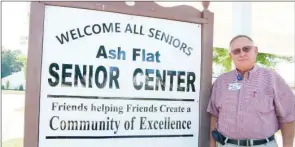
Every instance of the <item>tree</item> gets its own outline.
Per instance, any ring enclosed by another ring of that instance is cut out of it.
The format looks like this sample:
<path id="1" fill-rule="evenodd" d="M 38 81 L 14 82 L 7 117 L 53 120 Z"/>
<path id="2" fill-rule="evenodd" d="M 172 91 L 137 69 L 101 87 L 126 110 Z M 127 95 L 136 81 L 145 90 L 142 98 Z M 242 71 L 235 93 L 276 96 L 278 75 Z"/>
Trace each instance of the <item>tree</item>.
<path id="1" fill-rule="evenodd" d="M 24 88 L 22 84 L 20 85 L 18 90 L 22 90 L 20 91 L 24 90 Z"/>
<path id="2" fill-rule="evenodd" d="M 213 51 L 213 63 L 222 67 L 222 72 L 226 72 L 231 70 L 232 68 L 232 63 L 230 57 L 228 55 L 228 50 L 227 50 L 223 48 L 214 48 Z"/>
<path id="3" fill-rule="evenodd" d="M 2 59 L 1 68 L 2 66 L 1 73 L 1 78 L 7 77 L 8 76 L 16 72 L 20 72 L 26 63 L 26 57 L 23 55 L 22 55 L 21 51 L 15 50 L 16 51 L 8 50 L 3 49 L 2 52 Z"/>
<path id="4" fill-rule="evenodd" d="M 8 81 L 10 80 L 6 81 L 6 85 L 5 89 L 10 89 L 10 81 Z"/>
<path id="5" fill-rule="evenodd" d="M 27 57 L 23 55 L 21 55 L 20 57 L 19 55 L 18 61 L 23 63 L 23 67 L 24 77 L 26 80 L 27 68 Z"/>
<path id="6" fill-rule="evenodd" d="M 274 69 L 278 63 L 282 62 L 283 61 L 290 63 L 294 62 L 294 61 L 293 57 L 289 56 L 280 56 L 272 54 L 266 53 L 258 53 L 256 60 L 257 64 L 258 64 L 267 68 L 269 68 Z M 214 48 L 213 51 L 213 63 L 222 67 L 222 72 L 227 72 L 231 70 L 232 68 L 232 62 L 228 54 L 228 49 L 220 48 Z"/>
<path id="7" fill-rule="evenodd" d="M 257 58 L 257 63 L 265 67 L 274 69 L 278 63 L 282 62 L 286 62 L 290 63 L 294 62 L 294 60 L 292 56 L 280 56 L 272 54 L 264 53 L 258 53 Z"/>

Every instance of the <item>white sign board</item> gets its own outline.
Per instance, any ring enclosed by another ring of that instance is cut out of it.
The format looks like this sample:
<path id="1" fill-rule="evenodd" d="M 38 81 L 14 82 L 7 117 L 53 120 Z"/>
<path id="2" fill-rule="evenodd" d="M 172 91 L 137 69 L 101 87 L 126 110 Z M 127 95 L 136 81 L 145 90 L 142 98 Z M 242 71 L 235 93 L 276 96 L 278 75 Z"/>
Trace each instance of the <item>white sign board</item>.
<path id="1" fill-rule="evenodd" d="M 43 45 L 41 93 L 40 100 L 39 141 L 39 147 L 91 147 L 95 146 L 110 147 L 165 147 L 198 147 L 200 70 L 201 60 L 201 25 L 160 19 L 82 9 L 50 6 L 46 6 L 45 11 Z"/>

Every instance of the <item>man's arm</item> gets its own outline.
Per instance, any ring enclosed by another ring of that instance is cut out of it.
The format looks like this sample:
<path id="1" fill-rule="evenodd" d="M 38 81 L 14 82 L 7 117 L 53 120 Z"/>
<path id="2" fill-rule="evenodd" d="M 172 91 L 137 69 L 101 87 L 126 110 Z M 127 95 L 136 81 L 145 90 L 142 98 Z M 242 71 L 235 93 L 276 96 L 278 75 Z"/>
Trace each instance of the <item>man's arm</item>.
<path id="1" fill-rule="evenodd" d="M 280 123 L 280 129 L 282 133 L 282 135 L 283 147 L 293 147 L 294 137 L 294 132 L 295 126 L 294 128 L 295 112 L 295 98 L 294 94 L 289 86 L 284 80 L 281 76 L 276 73 L 274 78 L 275 83 L 272 83 L 275 85 L 273 90 L 274 90 L 275 97 L 274 98 L 274 102 L 279 123 Z"/>
<path id="2" fill-rule="evenodd" d="M 294 131 L 295 127 L 294 125 L 294 121 L 291 122 L 283 123 L 281 125 L 282 138 L 283 142 L 283 147 L 293 147 L 294 135 Z"/>
<path id="3" fill-rule="evenodd" d="M 216 86 L 218 85 L 218 79 L 213 83 L 211 95 L 207 109 L 207 113 L 208 111 L 211 116 L 210 119 L 210 130 L 209 135 L 210 133 L 209 142 L 210 147 L 216 147 L 216 142 L 213 137 L 212 138 L 211 132 L 216 129 L 217 118 L 219 113 L 219 112 L 215 104 L 218 93 L 219 95 L 220 87 Z"/>
<path id="4" fill-rule="evenodd" d="M 211 115 L 210 122 L 210 147 L 216 147 L 216 142 L 213 137 L 212 138 L 211 132 L 216 129 L 216 122 L 217 118 L 215 116 Z"/>

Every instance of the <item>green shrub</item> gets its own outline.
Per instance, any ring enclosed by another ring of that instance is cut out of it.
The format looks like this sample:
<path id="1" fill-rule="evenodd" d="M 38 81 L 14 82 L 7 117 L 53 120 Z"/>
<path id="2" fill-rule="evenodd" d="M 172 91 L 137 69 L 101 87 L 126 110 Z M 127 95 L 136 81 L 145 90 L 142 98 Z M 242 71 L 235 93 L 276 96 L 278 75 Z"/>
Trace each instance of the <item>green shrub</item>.
<path id="1" fill-rule="evenodd" d="M 10 81 L 7 81 L 6 84 L 6 88 L 4 89 L 10 89 Z"/>
<path id="2" fill-rule="evenodd" d="M 18 90 L 22 90 L 20 91 L 24 90 L 24 89 L 23 85 L 20 85 Z"/>

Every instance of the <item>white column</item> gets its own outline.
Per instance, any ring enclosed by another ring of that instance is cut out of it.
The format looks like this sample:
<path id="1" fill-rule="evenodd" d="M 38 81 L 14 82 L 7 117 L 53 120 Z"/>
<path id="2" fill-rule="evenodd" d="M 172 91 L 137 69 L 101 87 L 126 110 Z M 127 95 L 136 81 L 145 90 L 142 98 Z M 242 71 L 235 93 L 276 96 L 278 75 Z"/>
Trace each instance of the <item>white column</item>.
<path id="1" fill-rule="evenodd" d="M 252 37 L 252 2 L 232 2 L 232 37 L 236 36 L 237 35 L 246 35 L 250 37 Z M 232 69 L 235 69 L 233 62 L 232 63 Z"/>
<path id="2" fill-rule="evenodd" d="M 240 34 L 247 35 L 251 37 L 252 27 L 252 3 L 250 2 L 232 2 L 232 25 L 233 29 L 232 32 L 233 36 L 239 35 Z"/>

